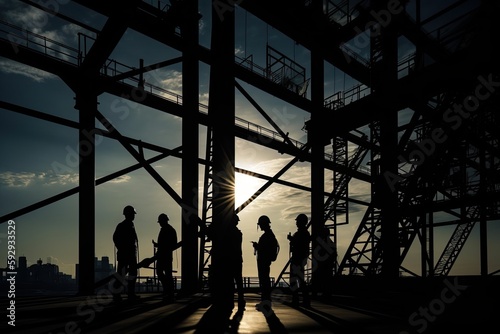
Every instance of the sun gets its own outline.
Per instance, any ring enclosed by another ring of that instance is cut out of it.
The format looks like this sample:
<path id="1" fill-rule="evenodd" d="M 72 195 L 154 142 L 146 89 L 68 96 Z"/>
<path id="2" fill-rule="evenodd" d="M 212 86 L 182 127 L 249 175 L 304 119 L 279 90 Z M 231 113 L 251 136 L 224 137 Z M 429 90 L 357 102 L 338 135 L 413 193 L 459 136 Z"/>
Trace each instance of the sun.
<path id="1" fill-rule="evenodd" d="M 261 180 L 255 177 L 240 173 L 236 173 L 235 178 L 235 204 L 237 208 L 246 201 L 261 187 L 264 182 Z"/>

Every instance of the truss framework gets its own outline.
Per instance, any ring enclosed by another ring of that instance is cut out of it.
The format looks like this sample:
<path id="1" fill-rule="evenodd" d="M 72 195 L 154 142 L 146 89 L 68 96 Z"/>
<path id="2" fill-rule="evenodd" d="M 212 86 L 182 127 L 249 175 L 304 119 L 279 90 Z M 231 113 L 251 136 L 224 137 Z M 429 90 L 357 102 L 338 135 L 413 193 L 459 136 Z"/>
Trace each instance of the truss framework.
<path id="1" fill-rule="evenodd" d="M 365 213 L 345 254 L 332 270 L 332 275 L 383 275 L 385 263 L 392 263 L 393 270 L 419 276 L 449 275 L 474 227 L 486 230 L 486 223 L 499 218 L 500 191 L 498 93 L 494 85 L 499 79 L 496 49 L 476 41 L 494 40 L 498 29 L 491 26 L 499 6 L 483 3 L 473 11 L 452 21 L 443 23 L 434 31 L 428 32 L 425 27 L 468 1 L 459 1 L 427 20 L 412 19 L 405 11 L 393 13 L 393 23 L 374 22 L 373 12 L 386 10 L 387 2 L 328 2 L 328 6 L 322 6 L 322 1 L 243 1 L 240 7 L 271 25 L 356 80 L 358 84 L 319 101 L 315 96 L 308 98 L 306 93 L 310 82 L 304 68 L 268 45 L 268 66 L 260 68 L 251 57 L 234 59 L 234 85 L 270 124 L 269 129 L 235 117 L 235 136 L 292 156 L 292 161 L 273 177 L 235 168 L 268 181 L 245 204 L 234 210 L 238 213 L 275 182 L 313 193 L 323 194 L 323 215 L 312 216 L 313 236 L 312 250 L 319 245 L 314 241 L 320 228 L 327 227 L 336 246 L 338 242 L 338 227 L 354 223 L 349 220 L 350 203 L 365 206 Z M 104 92 L 131 99 L 131 91 L 139 88 L 145 97 L 141 103 L 183 118 L 185 107 L 182 96 L 145 82 L 142 75 L 148 71 L 181 62 L 184 56 L 137 68 L 107 58 L 129 27 L 152 38 L 211 65 L 211 50 L 195 44 L 189 51 L 184 41 L 185 28 L 178 15 L 191 0 L 177 1 L 172 5 L 148 1 L 133 1 L 126 7 L 113 0 L 105 3 L 79 0 L 75 2 L 109 17 L 101 31 L 67 17 L 60 17 L 96 33 L 91 49 L 86 47 L 92 37 L 80 35 L 78 49 L 0 21 L 0 56 L 58 75 L 77 94 L 77 109 L 94 109 L 92 113 L 107 129 L 86 128 L 93 133 L 115 139 L 137 160 L 137 164 L 96 180 L 95 186 L 139 168 L 144 168 L 180 206 L 196 216 L 200 229 L 198 276 L 185 279 L 203 288 L 210 260 L 210 242 L 205 241 L 204 230 L 212 223 L 213 177 L 212 127 L 208 106 L 197 103 L 196 122 L 207 127 L 206 157 L 195 162 L 205 166 L 203 201 L 200 218 L 197 208 L 187 208 L 185 201 L 150 165 L 169 155 L 183 158 L 182 147 L 170 149 L 121 135 L 86 97 L 95 97 Z M 244 81 L 312 114 L 305 127 L 310 136 L 319 134 L 322 143 L 313 140 L 303 143 L 290 138 L 238 81 Z M 332 172 L 333 189 L 331 193 L 280 180 L 283 173 L 299 160 L 321 165 Z M 3 216 L 2 222 L 35 210 L 76 193 L 82 197 L 90 191 L 88 186 L 80 186 Z M 0 102 L 2 110 L 20 113 L 65 126 L 82 129 L 82 121 L 75 123 L 20 106 Z M 440 255 L 434 259 L 433 231 L 443 225 L 454 225 L 455 229 Z M 349 183 L 354 179 L 370 182 L 372 189 L 369 201 L 363 202 L 349 196 Z M 419 274 L 405 267 L 405 258 L 412 247 L 419 247 L 423 265 Z M 400 114 L 402 110 L 412 111 L 408 123 L 392 126 L 383 123 L 387 114 Z M 362 55 L 352 44 L 353 39 L 369 32 L 370 55 Z M 399 56 L 393 44 L 403 37 L 413 43 L 415 51 L 406 56 Z M 492 272 L 487 266 L 486 236 L 481 234 L 481 274 Z M 456 219 L 434 223 L 435 214 L 443 211 Z M 388 194 L 396 194 L 392 203 L 396 213 L 389 213 L 384 196 Z M 95 83 L 95 89 L 87 91 L 79 84 L 82 80 Z M 147 160 L 141 151 L 146 148 L 159 154 Z M 394 153 L 383 146 L 388 140 L 396 141 Z M 190 11 L 189 24 L 196 25 L 199 18 Z M 312 257 L 309 264 L 309 279 L 315 276 Z M 323 150 L 321 162 L 310 150 Z M 324 147 L 331 143 L 333 154 L 324 154 Z M 45 11 L 49 9 L 31 1 L 24 1 Z M 323 42 L 318 45 L 311 41 L 311 34 Z M 487 28 L 479 29 L 476 23 L 482 20 Z M 277 282 L 287 274 L 284 268 Z M 372 26 L 380 30 L 361 29 Z M 464 68 L 471 63 L 480 65 Z M 367 161 L 371 168 L 363 168 Z"/>

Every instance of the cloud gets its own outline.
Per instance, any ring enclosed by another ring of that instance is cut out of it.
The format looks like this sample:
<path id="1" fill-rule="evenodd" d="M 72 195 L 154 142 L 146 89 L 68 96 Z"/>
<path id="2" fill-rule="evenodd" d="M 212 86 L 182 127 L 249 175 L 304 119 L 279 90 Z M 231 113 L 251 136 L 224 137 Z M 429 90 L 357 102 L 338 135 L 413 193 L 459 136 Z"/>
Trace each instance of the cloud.
<path id="1" fill-rule="evenodd" d="M 12 188 L 25 188 L 37 185 L 57 185 L 78 184 L 78 174 L 74 173 L 70 174 L 57 174 L 50 172 L 17 172 L 7 171 L 0 174 L 0 184 Z"/>
<path id="2" fill-rule="evenodd" d="M 243 57 L 245 54 L 245 50 L 242 50 L 244 49 L 240 46 L 238 47 L 236 47 L 235 50 L 235 54 L 239 57 Z"/>
<path id="3" fill-rule="evenodd" d="M 110 183 L 116 183 L 114 184 L 122 183 L 126 183 L 130 181 L 131 179 L 132 178 L 128 175 L 122 175 L 107 182 Z"/>
<path id="4" fill-rule="evenodd" d="M 307 215 L 310 220 L 310 206 L 308 205 L 293 205 L 288 207 L 281 211 L 281 219 L 284 221 L 294 221 L 297 216 L 297 215 L 302 213 Z"/>
<path id="5" fill-rule="evenodd" d="M 162 80 L 161 79 L 161 84 L 162 88 L 180 95 L 182 94 L 182 72 L 176 71 L 177 70 L 172 70 L 165 73 L 166 78 Z"/>
<path id="6" fill-rule="evenodd" d="M 48 14 L 41 10 L 35 7 L 31 6 L 25 6 L 21 4 L 17 5 L 13 5 L 8 9 L 4 11 L 4 15 L 1 16 L 4 18 L 8 18 L 11 23 L 18 26 L 22 27 L 27 30 L 35 33 L 39 33 L 48 22 Z"/>
<path id="7" fill-rule="evenodd" d="M 39 182 L 42 184 L 53 185 L 61 185 L 74 184 L 78 184 L 79 177 L 76 173 L 70 174 L 64 174 L 44 173 L 40 173 L 37 177 Z"/>
<path id="8" fill-rule="evenodd" d="M 9 172 L 5 172 L 0 174 L 0 183 L 9 187 L 20 188 L 24 188 L 32 184 L 36 177 L 35 173 L 21 172 L 22 173 Z"/>
<path id="9" fill-rule="evenodd" d="M 292 222 L 298 213 L 310 213 L 310 193 L 306 191 L 300 190 L 276 183 L 274 183 L 262 193 L 257 198 L 252 204 L 251 211 L 268 210 L 271 202 L 273 208 L 280 208 L 281 212 L 281 219 Z M 269 176 L 273 176 L 287 164 L 291 160 L 288 158 L 280 158 L 276 159 L 271 159 L 257 163 L 247 168 L 258 173 Z M 306 186 L 310 183 L 310 170 L 308 166 L 297 164 L 287 171 L 280 179 L 293 183 Z M 259 179 L 256 183 L 265 183 L 268 181 Z"/>
<path id="10" fill-rule="evenodd" d="M 87 30 L 75 24 L 71 23 L 70 24 L 63 25 L 61 29 L 65 36 L 71 40 L 75 42 L 78 42 L 78 38 L 79 38 L 78 34 L 83 32 L 84 34 L 93 38 L 97 35 L 93 32 Z"/>
<path id="11" fill-rule="evenodd" d="M 309 164 L 303 164 L 299 162 L 296 163 L 283 174 L 280 178 L 282 180 L 308 187 L 310 184 L 310 168 Z M 251 171 L 252 170 L 265 175 L 273 176 L 285 167 L 291 160 L 291 158 L 287 158 L 283 157 L 285 158 L 272 159 L 261 162 L 251 167 Z"/>
<path id="12" fill-rule="evenodd" d="M 295 217 L 300 213 L 304 213 L 310 217 L 311 211 L 311 193 L 307 191 L 297 189 L 275 183 L 268 188 L 260 195 L 252 206 L 252 210 L 262 210 L 269 209 L 268 205 L 271 203 L 273 207 L 280 207 L 280 219 L 284 221 L 294 221 Z M 297 163 L 292 167 L 279 179 L 300 185 L 308 187 L 311 181 L 310 165 L 305 163 Z M 284 167 L 289 162 L 290 158 L 279 158 L 266 160 L 253 165 L 249 169 L 265 175 L 272 176 Z M 368 202 L 371 202 L 370 185 L 365 182 L 354 179 L 349 184 L 349 197 Z M 350 202 L 349 205 L 349 215 L 358 214 L 366 211 L 366 206 Z M 326 179 L 325 182 L 333 182 Z M 333 186 L 328 189 L 333 189 Z M 325 191 L 328 191 L 325 186 Z"/>
<path id="13" fill-rule="evenodd" d="M 200 35 L 205 35 L 207 32 L 207 26 L 204 20 L 202 19 L 200 19 L 198 25 Z"/>
<path id="14" fill-rule="evenodd" d="M 15 31 L 16 35 L 26 36 L 26 31 L 33 33 L 28 35 L 29 43 L 29 47 L 44 53 L 66 61 L 70 61 L 74 63 L 78 52 L 73 50 L 77 45 L 79 33 L 83 32 L 87 35 L 93 36 L 95 34 L 81 27 L 71 23 L 63 23 L 56 18 L 53 14 L 48 13 L 33 6 L 27 6 L 23 4 L 15 4 L 11 2 L 0 16 L 0 17 L 23 31 Z M 27 76 L 39 82 L 40 76 L 30 76 L 29 72 Z M 26 37 L 19 37 L 23 44 Z M 13 72 L 19 74 L 25 74 L 22 72 Z"/>
<path id="15" fill-rule="evenodd" d="M 17 172 L 7 171 L 0 174 L 0 185 L 12 188 L 26 188 L 36 186 L 72 185 L 78 186 L 79 181 L 79 177 L 78 173 L 55 173 L 51 171 L 49 172 Z M 131 176 L 127 175 L 123 175 L 106 182 L 116 184 L 130 182 Z"/>
<path id="16" fill-rule="evenodd" d="M 48 79 L 52 79 L 56 78 L 56 76 L 47 72 L 19 63 L 9 60 L 0 60 L 0 71 L 9 74 L 16 74 L 24 76 L 33 80 L 37 82 L 43 82 Z"/>
<path id="17" fill-rule="evenodd" d="M 77 35 L 76 26 L 72 24 L 60 25 L 55 29 L 47 29 L 52 22 L 50 21 L 54 16 L 35 7 L 12 2 L 5 4 L 6 8 L 0 16 L 3 19 L 23 30 L 23 32 L 17 31 L 14 33 L 26 35 L 26 31 L 33 33 L 28 37 L 30 41 L 29 47 L 64 60 L 70 60 L 67 54 L 70 53 L 69 49 L 61 45 L 69 43 L 67 41 L 77 41 L 76 37 Z M 56 76 L 38 69 L 19 63 L 9 60 L 0 60 L 0 71 L 9 74 L 15 74 L 24 76 L 36 82 L 42 82 L 48 79 L 54 79 Z M 50 41 L 56 41 L 62 44 L 56 44 Z"/>

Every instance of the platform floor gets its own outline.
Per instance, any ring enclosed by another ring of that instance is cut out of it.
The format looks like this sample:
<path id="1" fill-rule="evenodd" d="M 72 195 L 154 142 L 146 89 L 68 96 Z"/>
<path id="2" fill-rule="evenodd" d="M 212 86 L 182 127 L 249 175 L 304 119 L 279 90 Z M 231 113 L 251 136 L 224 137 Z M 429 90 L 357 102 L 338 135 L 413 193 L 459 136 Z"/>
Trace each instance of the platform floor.
<path id="1" fill-rule="evenodd" d="M 450 281 L 444 287 L 423 296 L 421 292 L 405 293 L 385 291 L 377 295 L 376 290 L 372 295 L 334 294 L 327 298 L 314 298 L 310 307 L 292 306 L 289 294 L 273 294 L 273 313 L 261 312 L 254 308 L 260 297 L 258 293 L 253 292 L 245 294 L 247 303 L 244 312 L 238 312 L 237 304 L 231 313 L 223 315 L 215 311 L 209 294 L 198 294 L 178 298 L 172 302 L 166 302 L 156 293 L 144 293 L 139 300 L 116 303 L 105 292 L 92 296 L 19 297 L 15 299 L 15 328 L 8 325 L 8 317 L 3 316 L 0 333 L 21 333 L 25 334 L 58 333 L 126 334 L 155 332 L 196 334 L 239 333 L 243 334 L 272 333 L 348 333 L 370 334 L 441 333 L 471 332 L 478 333 L 499 331 L 500 298 L 498 285 L 467 287 Z M 8 306 L 6 298 L 1 298 L 2 310 Z"/>

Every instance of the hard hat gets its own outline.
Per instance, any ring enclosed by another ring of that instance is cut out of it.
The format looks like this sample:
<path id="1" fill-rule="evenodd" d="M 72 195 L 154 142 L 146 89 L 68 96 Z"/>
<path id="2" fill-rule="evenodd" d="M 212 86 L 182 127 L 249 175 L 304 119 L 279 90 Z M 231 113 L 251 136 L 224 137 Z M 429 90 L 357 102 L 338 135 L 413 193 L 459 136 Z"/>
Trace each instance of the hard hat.
<path id="1" fill-rule="evenodd" d="M 169 219 L 168 215 L 167 215 L 163 213 L 161 213 L 158 217 L 158 222 L 167 221 L 169 221 Z"/>
<path id="2" fill-rule="evenodd" d="M 259 217 L 257 225 L 258 223 L 258 225 L 265 224 L 271 224 L 271 222 L 268 216 L 264 215 L 263 215 Z"/>
<path id="3" fill-rule="evenodd" d="M 129 205 L 128 205 L 124 207 L 123 212 L 124 215 L 132 214 L 136 214 L 137 213 L 133 206 Z"/>
<path id="4" fill-rule="evenodd" d="M 296 218 L 295 220 L 299 223 L 305 225 L 307 225 L 308 219 L 308 217 L 304 214 L 299 214 Z"/>

